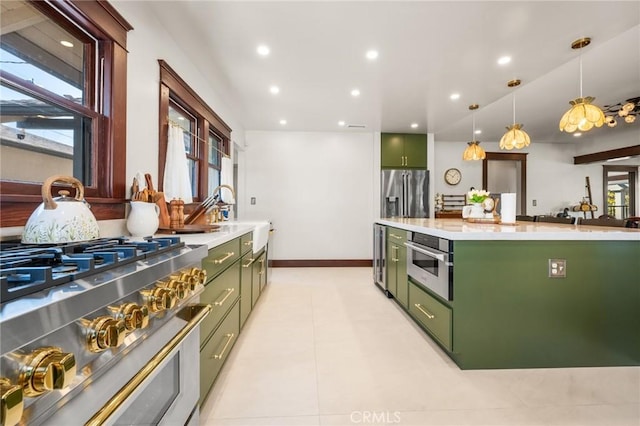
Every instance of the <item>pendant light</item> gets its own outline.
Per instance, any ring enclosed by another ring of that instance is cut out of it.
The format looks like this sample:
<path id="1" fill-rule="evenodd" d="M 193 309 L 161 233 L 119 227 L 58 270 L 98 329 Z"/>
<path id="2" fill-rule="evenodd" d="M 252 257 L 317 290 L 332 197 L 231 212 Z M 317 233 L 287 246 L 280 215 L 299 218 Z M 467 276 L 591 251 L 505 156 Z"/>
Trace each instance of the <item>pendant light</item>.
<path id="1" fill-rule="evenodd" d="M 600 127 L 605 123 L 605 117 L 603 111 L 595 105 L 590 104 L 596 98 L 588 96 L 583 98 L 582 89 L 582 57 L 581 54 L 579 58 L 580 68 L 580 97 L 570 101 L 571 107 L 563 116 L 560 121 L 559 126 L 560 131 L 571 133 L 577 130 L 584 132 L 596 127 Z M 574 41 L 571 45 L 571 49 L 580 49 L 590 44 L 591 39 L 588 37 Z"/>
<path id="2" fill-rule="evenodd" d="M 468 142 L 468 146 L 465 150 L 463 154 L 463 160 L 467 161 L 474 160 L 480 160 L 485 159 L 486 155 L 485 151 L 479 145 L 480 142 L 475 140 L 475 112 L 480 106 L 476 104 L 473 104 L 468 107 L 472 112 L 472 141 Z"/>
<path id="3" fill-rule="evenodd" d="M 530 145 L 530 137 L 526 132 L 522 130 L 523 125 L 516 123 L 515 114 L 515 92 L 513 95 L 513 125 L 506 127 L 507 131 L 500 140 L 500 149 L 512 150 L 513 148 L 520 149 Z M 508 81 L 507 86 L 509 87 L 517 87 L 522 81 L 518 79 Z"/>

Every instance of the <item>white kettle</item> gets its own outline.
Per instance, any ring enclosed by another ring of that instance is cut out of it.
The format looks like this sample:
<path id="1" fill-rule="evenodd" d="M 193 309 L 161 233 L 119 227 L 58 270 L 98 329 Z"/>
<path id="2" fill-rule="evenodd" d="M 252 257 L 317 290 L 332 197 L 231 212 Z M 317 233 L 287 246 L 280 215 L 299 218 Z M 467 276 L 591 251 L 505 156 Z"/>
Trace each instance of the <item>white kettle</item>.
<path id="1" fill-rule="evenodd" d="M 25 226 L 22 237 L 22 243 L 48 243 L 52 244 L 61 243 L 93 240 L 99 238 L 99 228 L 96 220 L 84 198 L 84 188 L 81 182 L 73 176 L 55 175 L 46 179 L 41 190 L 43 202 L 31 215 Z M 70 184 L 75 188 L 75 196 L 70 198 L 70 192 L 65 190 L 59 190 L 59 197 L 53 198 L 51 194 L 51 186 L 56 182 L 62 182 Z"/>

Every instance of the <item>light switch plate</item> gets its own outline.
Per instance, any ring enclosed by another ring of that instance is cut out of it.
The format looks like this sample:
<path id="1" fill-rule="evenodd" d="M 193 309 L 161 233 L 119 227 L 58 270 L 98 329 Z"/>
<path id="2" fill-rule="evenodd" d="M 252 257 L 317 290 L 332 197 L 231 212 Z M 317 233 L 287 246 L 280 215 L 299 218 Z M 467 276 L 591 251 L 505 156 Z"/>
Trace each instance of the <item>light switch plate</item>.
<path id="1" fill-rule="evenodd" d="M 566 278 L 566 259 L 549 259 L 549 264 L 548 268 L 549 268 L 548 276 L 551 278 Z"/>
<path id="2" fill-rule="evenodd" d="M 251 197 L 250 201 L 251 205 L 255 205 L 256 203 L 256 197 Z"/>

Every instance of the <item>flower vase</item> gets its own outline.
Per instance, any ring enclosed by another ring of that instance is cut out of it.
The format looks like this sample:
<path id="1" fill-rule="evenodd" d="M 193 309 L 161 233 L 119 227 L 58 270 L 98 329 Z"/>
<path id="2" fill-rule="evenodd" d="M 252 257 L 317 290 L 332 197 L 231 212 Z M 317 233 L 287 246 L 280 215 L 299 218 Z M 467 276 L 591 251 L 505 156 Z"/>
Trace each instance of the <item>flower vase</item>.
<path id="1" fill-rule="evenodd" d="M 478 218 L 483 218 L 485 217 L 484 213 L 484 209 L 482 205 L 482 203 L 471 203 L 471 208 L 469 213 L 469 217 L 477 219 Z"/>

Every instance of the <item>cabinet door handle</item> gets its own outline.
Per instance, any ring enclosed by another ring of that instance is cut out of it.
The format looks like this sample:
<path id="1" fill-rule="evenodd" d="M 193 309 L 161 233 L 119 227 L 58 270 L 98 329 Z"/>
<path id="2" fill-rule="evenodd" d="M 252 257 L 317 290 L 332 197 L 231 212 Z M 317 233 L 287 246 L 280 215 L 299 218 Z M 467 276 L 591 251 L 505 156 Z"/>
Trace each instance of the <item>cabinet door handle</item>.
<path id="1" fill-rule="evenodd" d="M 251 266 L 255 261 L 257 259 L 251 258 L 250 258 L 248 262 L 248 263 L 242 265 L 243 268 L 247 268 Z"/>
<path id="2" fill-rule="evenodd" d="M 389 236 L 395 239 L 401 240 L 403 238 L 400 236 L 398 236 L 392 233 L 388 234 L 391 235 Z"/>
<path id="3" fill-rule="evenodd" d="M 244 242 L 245 247 L 246 246 L 250 246 L 253 245 L 253 240 L 251 240 Z"/>
<path id="4" fill-rule="evenodd" d="M 399 260 L 396 256 L 395 258 L 394 252 L 397 252 L 398 248 L 397 246 L 392 246 L 392 259 L 390 259 L 394 262 L 398 262 Z"/>
<path id="5" fill-rule="evenodd" d="M 425 315 L 426 315 L 428 319 L 434 319 L 435 317 L 436 316 L 432 314 L 425 310 L 421 305 L 422 304 L 414 304 L 415 307 L 421 312 Z"/>
<path id="6" fill-rule="evenodd" d="M 225 335 L 226 338 L 227 336 L 227 341 L 223 347 L 221 352 L 212 356 L 212 359 L 221 359 L 223 356 L 234 337 L 234 333 L 230 333 Z"/>
<path id="7" fill-rule="evenodd" d="M 226 294 L 221 300 L 217 301 L 214 302 L 214 305 L 217 306 L 222 306 L 230 295 L 236 290 L 233 288 L 229 288 L 227 289 L 226 290 Z"/>
<path id="8" fill-rule="evenodd" d="M 233 252 L 228 252 L 226 255 L 218 259 L 216 259 L 212 262 L 215 264 L 221 264 L 231 257 L 235 255 L 235 253 Z"/>

